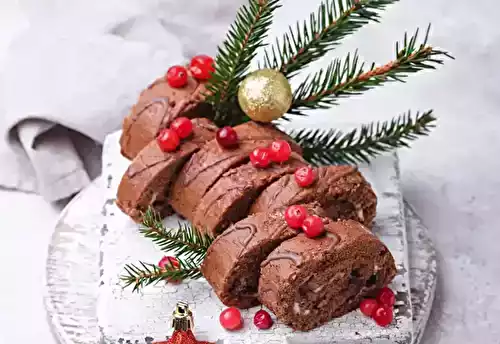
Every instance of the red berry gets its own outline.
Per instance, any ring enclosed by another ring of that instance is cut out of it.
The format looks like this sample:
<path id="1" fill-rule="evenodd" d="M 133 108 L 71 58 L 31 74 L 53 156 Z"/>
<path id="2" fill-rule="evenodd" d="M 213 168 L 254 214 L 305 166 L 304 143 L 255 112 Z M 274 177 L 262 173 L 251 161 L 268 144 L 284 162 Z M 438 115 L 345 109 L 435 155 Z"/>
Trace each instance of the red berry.
<path id="1" fill-rule="evenodd" d="M 320 217 L 314 215 L 310 216 L 307 216 L 302 225 L 302 229 L 306 236 L 310 238 L 314 238 L 319 236 L 324 233 L 324 225 L 323 221 Z"/>
<path id="2" fill-rule="evenodd" d="M 271 162 L 271 151 L 267 148 L 257 148 L 251 152 L 250 155 L 250 160 L 255 167 L 260 168 L 265 168 L 269 166 Z"/>
<path id="3" fill-rule="evenodd" d="M 231 331 L 240 329 L 243 325 L 243 319 L 242 319 L 240 311 L 236 308 L 234 307 L 230 307 L 221 312 L 219 319 L 220 320 L 220 324 L 226 329 Z"/>
<path id="4" fill-rule="evenodd" d="M 294 174 L 297 184 L 302 187 L 307 187 L 311 185 L 315 181 L 316 177 L 316 173 L 314 169 L 312 167 L 308 166 L 304 166 L 297 169 Z"/>
<path id="5" fill-rule="evenodd" d="M 168 129 L 163 129 L 158 136 L 157 140 L 160 147 L 164 152 L 172 152 L 176 150 L 180 143 L 180 141 L 179 137 L 175 131 L 167 128 Z"/>
<path id="6" fill-rule="evenodd" d="M 393 309 L 385 306 L 380 306 L 373 312 L 372 316 L 374 320 L 379 326 L 384 327 L 388 326 L 393 320 Z"/>
<path id="7" fill-rule="evenodd" d="M 273 320 L 270 315 L 267 311 L 261 309 L 261 310 L 257 311 L 254 317 L 253 321 L 255 326 L 260 329 L 267 329 L 271 328 L 273 324 Z"/>
<path id="8" fill-rule="evenodd" d="M 219 145 L 223 146 L 221 147 L 229 148 L 237 146 L 238 142 L 238 137 L 236 132 L 233 128 L 229 126 L 225 126 L 225 127 L 219 129 L 216 134 L 216 139 Z"/>
<path id="9" fill-rule="evenodd" d="M 396 300 L 394 292 L 389 288 L 387 287 L 383 287 L 379 292 L 377 296 L 377 301 L 378 301 L 380 305 L 391 307 L 394 305 Z"/>
<path id="10" fill-rule="evenodd" d="M 180 139 L 182 139 L 186 138 L 192 133 L 193 127 L 191 120 L 185 117 L 178 117 L 171 123 L 170 128 L 176 132 Z"/>
<path id="11" fill-rule="evenodd" d="M 215 71 L 215 67 L 214 60 L 210 56 L 204 55 L 198 55 L 193 57 L 190 64 L 190 70 L 193 76 L 197 79 L 202 80 L 206 80 L 210 78 L 211 74 Z"/>
<path id="12" fill-rule="evenodd" d="M 363 314 L 371 318 L 373 313 L 379 306 L 378 302 L 374 299 L 364 299 L 360 304 L 360 309 Z"/>
<path id="13" fill-rule="evenodd" d="M 180 265 L 178 261 L 175 257 L 169 256 L 165 256 L 159 261 L 158 265 L 161 269 L 165 269 L 172 268 L 178 269 Z"/>
<path id="14" fill-rule="evenodd" d="M 166 79 L 168 83 L 171 87 L 178 88 L 183 87 L 187 84 L 188 80 L 188 74 L 186 68 L 182 66 L 173 66 L 168 69 L 166 76 Z"/>
<path id="15" fill-rule="evenodd" d="M 181 267 L 178 261 L 175 257 L 169 256 L 165 256 L 159 261 L 158 266 L 159 268 L 164 271 L 171 270 L 177 270 Z M 181 281 L 176 280 L 171 278 L 170 278 L 166 280 L 170 283 L 180 283 Z"/>
<path id="16" fill-rule="evenodd" d="M 306 208 L 300 205 L 293 205 L 288 207 L 285 211 L 285 220 L 290 228 L 294 229 L 298 229 L 302 227 L 303 223 L 307 216 L 307 212 Z"/>
<path id="17" fill-rule="evenodd" d="M 283 140 L 279 140 L 272 142 L 270 146 L 271 156 L 272 161 L 279 163 L 280 163 L 284 162 L 288 160 L 291 154 L 291 147 L 289 143 L 287 141 Z"/>

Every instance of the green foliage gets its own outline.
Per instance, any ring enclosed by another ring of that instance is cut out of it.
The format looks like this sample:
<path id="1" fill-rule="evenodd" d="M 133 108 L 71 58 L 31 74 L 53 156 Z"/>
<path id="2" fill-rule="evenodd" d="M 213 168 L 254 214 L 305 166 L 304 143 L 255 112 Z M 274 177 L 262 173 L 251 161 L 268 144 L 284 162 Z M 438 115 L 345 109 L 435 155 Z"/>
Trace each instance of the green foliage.
<path id="1" fill-rule="evenodd" d="M 266 48 L 263 66 L 267 68 L 279 69 L 286 77 L 291 77 L 310 63 L 320 58 L 340 43 L 341 39 L 357 30 L 369 22 L 377 22 L 379 18 L 379 12 L 389 5 L 399 0 L 326 0 L 319 7 L 316 13 L 311 13 L 309 20 L 301 23 L 297 22 L 294 29 L 291 25 L 288 32 L 269 49 Z"/>
<path id="2" fill-rule="evenodd" d="M 178 229 L 167 228 L 163 225 L 161 217 L 155 211 L 150 208 L 144 215 L 142 225 L 140 230 L 146 238 L 150 239 L 164 251 L 173 254 L 177 257 L 184 257 L 194 262 L 201 262 L 205 256 L 207 250 L 213 241 L 213 238 L 201 233 L 195 228 L 190 225 L 179 223 Z"/>
<path id="3" fill-rule="evenodd" d="M 144 287 L 157 283 L 163 280 L 167 281 L 170 279 L 175 281 L 179 281 L 187 279 L 197 279 L 203 276 L 202 275 L 199 269 L 199 263 L 193 261 L 189 259 L 184 260 L 177 258 L 179 265 L 179 269 L 162 269 L 157 265 L 141 262 L 137 264 L 127 264 L 125 267 L 125 273 L 120 278 L 123 283 L 123 287 L 126 288 L 133 285 L 133 292 L 138 291 Z"/>
<path id="4" fill-rule="evenodd" d="M 418 44 L 418 30 L 410 38 L 405 33 L 404 40 L 400 43 L 396 43 L 396 53 L 395 60 L 377 68 L 374 62 L 368 70 L 364 69 L 364 63 L 360 63 L 357 53 L 350 54 L 343 60 L 337 58 L 325 69 L 318 72 L 312 76 L 307 77 L 295 90 L 293 103 L 289 112 L 291 114 L 303 114 L 304 110 L 324 108 L 337 104 L 338 99 L 358 94 L 391 81 L 401 81 L 410 74 L 427 69 L 435 69 L 435 65 L 442 65 L 444 57 L 453 58 L 446 52 L 434 49 L 427 44 L 430 26 L 422 43 Z"/>
<path id="5" fill-rule="evenodd" d="M 436 49 L 427 44 L 428 32 L 422 43 L 417 43 L 418 33 L 410 37 L 405 34 L 403 42 L 396 44 L 396 56 L 393 61 L 378 67 L 373 63 L 367 70 L 355 52 L 342 59 L 335 59 L 327 68 L 307 77 L 294 92 L 294 99 L 289 113 L 293 115 L 305 115 L 306 110 L 327 108 L 338 103 L 339 99 L 358 94 L 388 82 L 401 81 L 410 74 L 442 64 L 445 57 L 452 58 L 447 52 Z M 338 45 L 343 38 L 370 22 L 377 22 L 381 11 L 399 0 L 324 0 L 317 12 L 310 15 L 309 20 L 292 27 L 265 52 L 262 67 L 277 69 L 290 79 L 311 63 L 319 59 Z M 219 47 L 215 61 L 216 69 L 207 84 L 206 102 L 213 106 L 216 114 L 210 118 L 219 126 L 236 125 L 250 121 L 238 105 L 237 97 L 238 87 L 247 74 L 251 63 L 260 48 L 264 47 L 264 40 L 270 27 L 275 10 L 280 7 L 279 0 L 249 0 L 248 5 L 240 8 L 224 42 Z M 399 147 L 408 147 L 411 141 L 428 134 L 435 125 L 436 119 L 431 110 L 413 117 L 410 112 L 385 122 L 373 122 L 345 133 L 335 129 L 306 129 L 291 131 L 290 135 L 303 149 L 303 157 L 312 164 L 355 164 L 361 162 L 369 162 L 371 158 Z M 161 268 L 156 265 L 142 262 L 126 265 L 124 274 L 121 279 L 125 287 L 133 286 L 134 291 L 163 280 L 197 279 L 202 276 L 199 268 L 213 239 L 200 233 L 192 226 L 180 224 L 176 229 L 165 228 L 159 215 L 150 209 L 145 213 L 141 232 L 165 251 L 175 254 L 180 268 L 169 267 Z M 284 116 L 281 120 L 291 120 L 291 116 Z"/>
<path id="6" fill-rule="evenodd" d="M 173 280 L 196 279 L 202 276 L 199 268 L 213 239 L 206 235 L 199 233 L 194 227 L 184 224 L 179 224 L 179 228 L 175 229 L 165 227 L 159 214 L 150 207 L 144 215 L 142 225 L 140 229 L 141 233 L 158 245 L 164 251 L 174 255 L 179 263 L 179 268 L 167 267 L 163 269 L 156 265 L 148 263 L 140 262 L 137 264 L 129 264 L 125 266 L 125 274 L 120 276 L 125 288 L 133 285 L 133 290 L 136 291 L 144 287 L 158 282 L 162 280 Z"/>
<path id="7" fill-rule="evenodd" d="M 227 34 L 225 41 L 219 46 L 217 55 L 215 60 L 216 70 L 207 84 L 208 95 L 207 96 L 207 102 L 213 104 L 216 111 L 215 120 L 217 124 L 223 123 L 227 123 L 230 114 L 224 106 L 229 102 L 234 102 L 238 87 L 248 70 L 250 63 L 255 56 L 258 49 L 264 45 L 263 41 L 266 37 L 272 21 L 274 11 L 279 7 L 279 0 L 249 0 L 248 5 L 240 8 L 237 14 L 235 22 L 231 26 Z"/>
<path id="8" fill-rule="evenodd" d="M 415 140 L 420 136 L 427 135 L 434 126 L 436 119 L 430 110 L 422 114 L 418 113 L 413 118 L 410 112 L 386 122 L 376 122 L 363 126 L 359 129 L 355 129 L 346 133 L 335 129 L 326 130 L 320 129 L 304 129 L 292 131 L 288 134 L 303 147 L 303 155 L 306 160 L 315 165 L 342 164 L 355 164 L 361 162 L 368 162 L 377 155 L 402 147 L 408 147 L 411 140 Z"/>

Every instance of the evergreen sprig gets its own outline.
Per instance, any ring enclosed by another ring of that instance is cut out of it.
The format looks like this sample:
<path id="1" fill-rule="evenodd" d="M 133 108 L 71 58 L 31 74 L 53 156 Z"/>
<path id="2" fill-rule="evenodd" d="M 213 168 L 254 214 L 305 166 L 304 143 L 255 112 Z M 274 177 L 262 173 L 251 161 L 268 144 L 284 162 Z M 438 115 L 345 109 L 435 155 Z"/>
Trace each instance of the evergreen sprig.
<path id="1" fill-rule="evenodd" d="M 433 111 L 429 110 L 421 114 L 417 113 L 413 118 L 410 111 L 389 121 L 371 123 L 345 133 L 335 129 L 326 130 L 320 129 L 309 129 L 293 130 L 288 133 L 303 149 L 303 157 L 311 163 L 316 165 L 339 164 L 353 164 L 361 162 L 369 162 L 371 158 L 394 149 L 409 146 L 409 141 L 414 140 L 419 136 L 426 136 L 434 126 L 436 119 L 433 115 Z"/>
<path id="2" fill-rule="evenodd" d="M 202 275 L 199 269 L 200 263 L 187 259 L 184 260 L 177 258 L 179 264 L 179 268 L 167 268 L 163 269 L 156 265 L 142 262 L 135 264 L 127 264 L 125 267 L 125 273 L 120 278 L 123 283 L 123 287 L 126 288 L 133 285 L 133 292 L 137 291 L 144 287 L 157 283 L 163 280 L 170 280 L 179 281 L 187 279 L 197 279 L 203 276 Z"/>
<path id="3" fill-rule="evenodd" d="M 427 69 L 435 69 L 435 65 L 443 64 L 443 58 L 454 58 L 445 51 L 435 49 L 427 44 L 430 29 L 429 25 L 423 43 L 417 44 L 419 29 L 410 38 L 406 33 L 402 42 L 396 43 L 396 56 L 394 60 L 384 65 L 378 67 L 373 63 L 369 69 L 365 70 L 364 63 L 360 63 L 358 53 L 348 54 L 344 60 L 336 59 L 324 70 L 319 71 L 311 77 L 307 77 L 297 88 L 294 93 L 294 99 L 289 113 L 302 115 L 304 110 L 326 108 L 337 103 L 340 98 L 356 95 L 387 82 L 399 81 L 404 82 L 403 78 L 412 73 Z"/>
<path id="4" fill-rule="evenodd" d="M 297 22 L 296 27 L 290 26 L 289 31 L 282 36 L 281 40 L 277 39 L 275 44 L 265 51 L 263 67 L 277 69 L 289 78 L 293 76 L 304 67 L 323 56 L 330 50 L 339 44 L 340 40 L 370 22 L 377 22 L 379 18 L 379 12 L 389 5 L 399 0 L 327 0 L 321 4 L 316 13 L 311 13 L 309 20 L 302 23 Z"/>
<path id="5" fill-rule="evenodd" d="M 189 225 L 179 223 L 179 228 L 175 229 L 167 228 L 163 224 L 161 216 L 150 207 L 143 215 L 143 221 L 140 230 L 145 237 L 150 239 L 160 247 L 164 251 L 174 254 L 180 266 L 166 265 L 163 269 L 157 265 L 143 262 L 136 264 L 129 264 L 125 266 L 125 274 L 120 277 L 121 281 L 124 282 L 124 288 L 133 285 L 133 291 L 136 291 L 144 287 L 158 282 L 162 280 L 174 280 L 178 281 L 186 279 L 196 279 L 201 277 L 202 275 L 199 269 L 209 247 L 213 241 L 213 238 L 200 233 L 197 229 Z"/>
<path id="6" fill-rule="evenodd" d="M 240 8 L 237 14 L 235 22 L 231 26 L 228 32 L 225 40 L 218 48 L 218 52 L 215 61 L 216 69 L 206 86 L 208 91 L 206 101 L 213 104 L 216 111 L 215 122 L 223 122 L 228 116 L 223 105 L 234 99 L 237 93 L 238 86 L 244 77 L 252 60 L 255 56 L 258 49 L 264 45 L 263 41 L 266 37 L 272 21 L 274 11 L 280 7 L 279 0 L 249 0 L 248 5 Z"/>
<path id="7" fill-rule="evenodd" d="M 175 229 L 164 227 L 160 214 L 149 208 L 143 217 L 143 222 L 140 231 L 145 237 L 151 239 L 161 249 L 166 252 L 173 253 L 177 258 L 182 257 L 194 262 L 201 262 L 205 256 L 206 252 L 213 241 L 212 237 L 201 233 L 194 227 L 188 224 L 179 223 L 179 227 Z"/>

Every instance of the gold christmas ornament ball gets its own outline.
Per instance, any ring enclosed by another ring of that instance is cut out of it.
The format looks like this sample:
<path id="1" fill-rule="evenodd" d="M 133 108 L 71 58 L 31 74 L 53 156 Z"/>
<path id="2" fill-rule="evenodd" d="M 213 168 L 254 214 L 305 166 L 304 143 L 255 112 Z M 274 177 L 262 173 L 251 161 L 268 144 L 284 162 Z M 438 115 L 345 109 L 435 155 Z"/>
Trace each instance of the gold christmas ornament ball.
<path id="1" fill-rule="evenodd" d="M 241 108 L 251 120 L 262 122 L 270 122 L 279 118 L 289 110 L 292 102 L 292 92 L 290 84 L 283 74 L 273 69 L 261 69 L 250 74 L 241 82 L 238 92 L 238 101 Z"/>

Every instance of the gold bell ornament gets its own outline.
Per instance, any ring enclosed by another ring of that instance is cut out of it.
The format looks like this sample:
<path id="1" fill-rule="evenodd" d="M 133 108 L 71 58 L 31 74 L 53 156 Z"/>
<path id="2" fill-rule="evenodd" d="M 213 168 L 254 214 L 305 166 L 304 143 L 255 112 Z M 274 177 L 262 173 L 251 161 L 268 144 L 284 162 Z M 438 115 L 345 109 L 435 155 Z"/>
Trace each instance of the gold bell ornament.
<path id="1" fill-rule="evenodd" d="M 241 108 L 246 115 L 254 121 L 263 122 L 270 122 L 283 116 L 289 109 L 292 103 L 292 92 L 290 84 L 284 75 L 278 71 L 273 69 L 262 69 L 251 73 L 241 82 L 238 92 L 238 101 Z"/>

